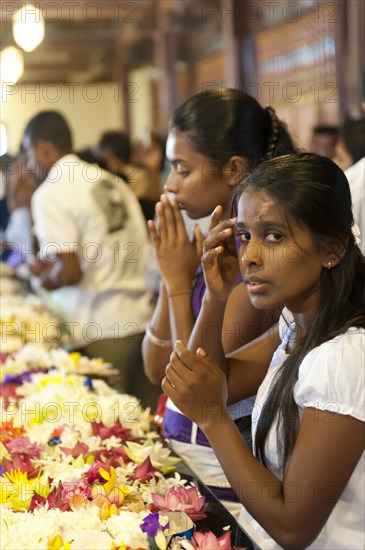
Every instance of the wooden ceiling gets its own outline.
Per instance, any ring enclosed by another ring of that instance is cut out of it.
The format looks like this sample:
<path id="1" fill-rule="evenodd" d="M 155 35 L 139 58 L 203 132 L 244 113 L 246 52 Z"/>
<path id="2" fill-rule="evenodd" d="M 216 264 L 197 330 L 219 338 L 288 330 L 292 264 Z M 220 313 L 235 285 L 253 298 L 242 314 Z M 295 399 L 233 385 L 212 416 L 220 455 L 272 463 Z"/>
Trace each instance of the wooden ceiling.
<path id="1" fill-rule="evenodd" d="M 65 1 L 34 0 L 33 4 L 41 9 L 46 20 L 45 39 L 37 49 L 30 53 L 24 52 L 25 69 L 20 82 L 94 82 L 119 80 L 122 65 L 133 67 L 152 65 L 154 61 L 154 42 L 157 34 L 166 29 L 178 32 L 184 29 L 198 29 L 203 22 L 202 14 L 203 0 L 103 0 L 93 1 L 89 0 Z M 10 16 L 26 2 L 2 0 L 0 5 L 1 21 L 1 49 L 14 44 Z"/>

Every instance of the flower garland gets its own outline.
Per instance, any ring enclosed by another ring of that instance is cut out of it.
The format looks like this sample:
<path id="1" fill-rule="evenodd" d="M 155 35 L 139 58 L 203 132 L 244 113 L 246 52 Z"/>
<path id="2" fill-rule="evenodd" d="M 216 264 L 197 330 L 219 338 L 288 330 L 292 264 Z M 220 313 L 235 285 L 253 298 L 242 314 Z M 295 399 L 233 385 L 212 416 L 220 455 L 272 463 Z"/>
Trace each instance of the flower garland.
<path id="1" fill-rule="evenodd" d="M 6 296 L 2 298 L 1 335 L 6 354 L 1 357 L 0 388 L 0 495 L 1 549 L 80 550 L 138 550 L 150 548 L 156 550 L 231 549 L 230 531 L 217 538 L 213 533 L 200 533 L 194 530 L 194 523 L 205 517 L 206 499 L 174 470 L 180 458 L 174 457 L 151 426 L 150 409 L 143 409 L 136 397 L 119 394 L 98 377 L 112 374 L 111 365 L 100 359 L 91 359 L 50 346 L 49 330 L 53 329 L 54 345 L 58 338 L 58 321 L 44 309 L 37 297 Z M 48 338 L 38 338 L 46 329 Z"/>
<path id="2" fill-rule="evenodd" d="M 13 295 L 1 295 L 1 306 L 0 327 L 1 347 L 2 353 L 11 353 L 19 350 L 27 343 L 31 342 L 42 343 L 49 347 L 56 346 L 59 344 L 62 334 L 60 322 L 58 318 L 47 310 L 40 297 L 28 295 L 29 296 Z"/>

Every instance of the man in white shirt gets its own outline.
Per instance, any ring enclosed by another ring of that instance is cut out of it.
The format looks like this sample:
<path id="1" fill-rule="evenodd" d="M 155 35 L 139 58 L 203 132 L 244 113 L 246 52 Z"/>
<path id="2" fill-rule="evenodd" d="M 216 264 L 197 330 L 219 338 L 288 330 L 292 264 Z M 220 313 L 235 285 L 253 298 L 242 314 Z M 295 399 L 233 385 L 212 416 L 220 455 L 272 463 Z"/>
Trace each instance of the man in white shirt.
<path id="1" fill-rule="evenodd" d="M 120 375 L 114 382 L 118 390 L 136 395 L 142 399 L 143 404 L 154 406 L 157 391 L 144 376 L 141 355 L 141 341 L 152 312 L 150 292 L 146 289 L 145 276 L 150 246 L 144 219 L 137 199 L 124 181 L 94 165 L 86 163 L 71 153 L 72 142 L 70 129 L 62 115 L 53 111 L 44 111 L 32 118 L 26 127 L 23 143 L 27 156 L 29 169 L 35 170 L 40 185 L 33 195 L 31 207 L 34 224 L 34 231 L 40 246 L 39 259 L 32 267 L 32 273 L 38 277 L 40 286 L 48 292 L 48 298 L 54 310 L 60 314 L 69 332 L 68 344 L 71 349 L 77 349 L 91 357 L 101 357 L 118 368 Z"/>
<path id="2" fill-rule="evenodd" d="M 360 232 L 360 242 L 359 246 L 363 254 L 365 255 L 365 156 L 345 171 L 345 173 L 350 185 L 353 207 L 353 213 L 355 222 L 359 228 Z"/>
<path id="3" fill-rule="evenodd" d="M 341 129 L 339 139 L 336 146 L 336 153 L 333 159 L 340 167 L 344 171 L 349 182 L 352 199 L 354 220 L 360 230 L 360 242 L 359 247 L 365 255 L 365 120 L 347 120 Z"/>

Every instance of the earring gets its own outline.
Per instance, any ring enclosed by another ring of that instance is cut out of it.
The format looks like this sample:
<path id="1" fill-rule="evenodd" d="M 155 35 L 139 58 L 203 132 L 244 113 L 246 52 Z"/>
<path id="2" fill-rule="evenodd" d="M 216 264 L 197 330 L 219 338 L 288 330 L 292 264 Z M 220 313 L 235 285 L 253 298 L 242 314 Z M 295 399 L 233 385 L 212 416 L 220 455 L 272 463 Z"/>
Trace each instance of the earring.
<path id="1" fill-rule="evenodd" d="M 331 262 L 328 262 L 327 270 L 330 270 L 331 268 Z"/>

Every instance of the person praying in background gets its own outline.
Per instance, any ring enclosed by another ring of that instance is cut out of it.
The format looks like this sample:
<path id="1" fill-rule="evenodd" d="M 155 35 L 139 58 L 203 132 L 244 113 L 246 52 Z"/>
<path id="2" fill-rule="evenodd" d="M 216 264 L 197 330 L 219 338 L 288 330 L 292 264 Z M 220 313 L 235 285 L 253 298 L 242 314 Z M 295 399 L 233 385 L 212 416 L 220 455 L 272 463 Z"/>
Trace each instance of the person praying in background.
<path id="1" fill-rule="evenodd" d="M 90 357 L 101 357 L 115 366 L 120 374 L 111 382 L 119 391 L 136 395 L 144 405 L 154 406 L 158 392 L 144 375 L 141 347 L 146 325 L 151 315 L 151 294 L 146 288 L 145 273 L 150 247 L 146 226 L 137 198 L 125 182 L 94 164 L 88 164 L 72 153 L 72 140 L 70 128 L 62 115 L 54 111 L 43 111 L 30 120 L 25 130 L 23 142 L 29 169 L 35 171 L 39 186 L 32 198 L 31 206 L 35 232 L 40 248 L 39 258 L 30 268 L 53 308 L 61 316 L 69 330 L 69 347 L 80 351 Z"/>

